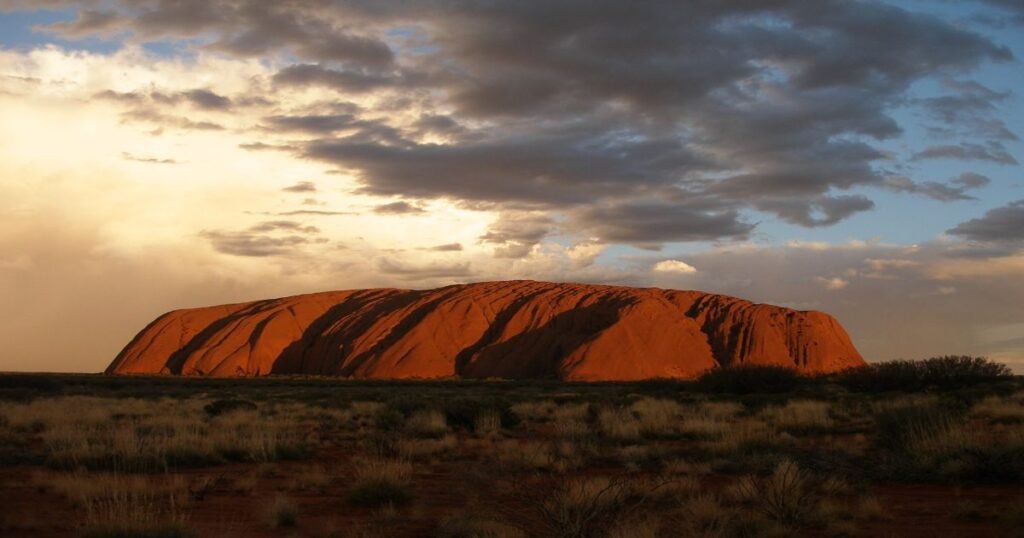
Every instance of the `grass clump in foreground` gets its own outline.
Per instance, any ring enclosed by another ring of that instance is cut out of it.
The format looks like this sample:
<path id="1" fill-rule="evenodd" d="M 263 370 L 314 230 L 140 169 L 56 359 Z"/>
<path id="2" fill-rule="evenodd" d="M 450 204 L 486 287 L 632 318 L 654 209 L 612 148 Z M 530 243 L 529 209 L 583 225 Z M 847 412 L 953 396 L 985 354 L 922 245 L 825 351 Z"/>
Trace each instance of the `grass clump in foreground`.
<path id="1" fill-rule="evenodd" d="M 83 514 L 82 536 L 92 538 L 132 537 L 137 538 L 182 538 L 196 535 L 186 524 L 181 508 L 187 503 L 187 486 L 176 477 L 164 480 L 112 473 L 74 473 L 54 476 L 48 480 L 48 485 L 75 505 Z"/>
<path id="2" fill-rule="evenodd" d="M 347 498 L 352 504 L 375 506 L 388 504 L 399 505 L 408 503 L 413 500 L 412 483 L 412 464 L 406 460 L 385 458 L 361 458 L 355 462 L 356 466 L 353 483 Z"/>
<path id="3" fill-rule="evenodd" d="M 994 428 L 977 428 L 967 423 L 967 418 L 962 411 L 935 403 L 922 403 L 892 410 L 878 416 L 878 446 L 882 463 L 876 470 L 883 475 L 907 481 L 973 483 L 1019 483 L 1024 480 L 1024 425 L 1016 424 Z"/>

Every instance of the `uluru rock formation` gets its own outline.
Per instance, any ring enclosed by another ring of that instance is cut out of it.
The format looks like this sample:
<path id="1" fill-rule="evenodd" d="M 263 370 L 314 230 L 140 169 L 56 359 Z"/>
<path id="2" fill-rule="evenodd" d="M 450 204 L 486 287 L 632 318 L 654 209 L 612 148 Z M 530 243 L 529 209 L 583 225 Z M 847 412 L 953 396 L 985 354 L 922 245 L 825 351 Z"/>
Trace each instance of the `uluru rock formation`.
<path id="1" fill-rule="evenodd" d="M 815 311 L 800 311 L 704 292 L 525 281 L 505 281 L 450 286 L 432 290 L 373 289 L 319 293 L 246 303 L 171 311 L 154 320 L 128 344 L 107 369 L 110 374 L 153 373 L 219 376 L 256 376 L 272 374 L 338 375 L 359 378 L 428 378 L 451 377 L 553 378 L 585 381 L 660 378 L 692 378 L 713 367 L 743 365 L 782 365 L 808 373 L 826 373 L 865 363 L 842 327 L 829 315 Z"/>

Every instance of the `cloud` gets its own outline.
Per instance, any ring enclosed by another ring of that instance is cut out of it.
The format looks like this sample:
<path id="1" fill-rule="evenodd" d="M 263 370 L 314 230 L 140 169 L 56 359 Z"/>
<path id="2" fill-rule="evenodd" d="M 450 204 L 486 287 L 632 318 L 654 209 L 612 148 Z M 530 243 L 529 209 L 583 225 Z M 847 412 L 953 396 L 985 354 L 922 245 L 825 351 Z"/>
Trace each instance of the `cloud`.
<path id="1" fill-rule="evenodd" d="M 294 184 L 290 186 L 283 188 L 282 191 L 294 193 L 310 193 L 317 192 L 317 189 L 315 183 L 308 181 L 302 181 Z"/>
<path id="2" fill-rule="evenodd" d="M 264 119 L 269 129 L 293 131 L 301 131 L 311 133 L 329 133 L 358 126 L 355 116 L 351 114 L 333 114 L 331 115 L 285 116 L 271 116 Z"/>
<path id="3" fill-rule="evenodd" d="M 948 201 L 970 199 L 958 186 L 940 182 L 887 180 L 901 159 L 879 147 L 905 130 L 893 111 L 908 104 L 922 108 L 929 120 L 978 134 L 980 141 L 927 147 L 913 158 L 953 158 L 1015 163 L 1001 142 L 1015 137 L 998 115 L 1007 95 L 965 78 L 983 63 L 1012 61 L 1011 50 L 962 26 L 889 3 L 828 0 L 822 6 L 794 0 L 766 3 L 642 3 L 626 9 L 613 3 L 570 1 L 555 6 L 526 3 L 482 5 L 466 1 L 420 4 L 386 1 L 371 4 L 306 2 L 144 3 L 115 0 L 92 12 L 81 10 L 77 21 L 49 27 L 56 34 L 75 37 L 125 35 L 135 42 L 187 40 L 194 50 L 268 60 L 277 72 L 252 79 L 250 86 L 228 94 L 213 87 L 165 93 L 205 112 L 217 112 L 266 94 L 275 104 L 290 95 L 318 95 L 319 107 L 278 107 L 261 121 L 266 133 L 300 133 L 308 139 L 246 145 L 252 149 L 281 148 L 331 165 L 359 182 L 359 194 L 487 204 L 498 210 L 541 210 L 568 214 L 561 231 L 577 238 L 600 232 L 603 240 L 640 244 L 744 238 L 753 228 L 738 216 L 755 209 L 804 227 L 830 226 L 874 206 L 865 195 L 842 192 L 861 187 L 876 187 Z M 185 119 L 170 110 L 147 114 L 136 107 L 126 118 L 186 129 L 223 127 L 215 119 Z M 635 210 L 655 199 L 693 199 L 709 205 L 655 208 L 666 219 L 656 222 Z M 940 95 L 913 100 L 907 90 L 923 80 L 940 80 Z M 616 223 L 596 226 L 592 207 L 612 207 Z M 330 105 L 355 102 L 359 109 L 332 110 Z"/>
<path id="4" fill-rule="evenodd" d="M 294 210 L 290 211 L 287 211 L 275 213 L 276 215 L 283 216 L 304 216 L 308 215 L 317 216 L 332 216 L 355 215 L 358 213 L 352 212 L 331 211 L 325 210 Z"/>
<path id="5" fill-rule="evenodd" d="M 831 226 L 856 213 L 870 210 L 874 208 L 874 202 L 862 195 L 843 195 L 841 196 L 826 196 L 804 201 L 798 201 L 782 199 L 768 199 L 755 203 L 758 209 L 774 212 L 785 221 L 807 227 Z"/>
<path id="6" fill-rule="evenodd" d="M 970 190 L 980 188 L 989 184 L 990 180 L 985 176 L 974 173 L 963 173 L 945 183 L 933 181 L 915 182 L 907 176 L 893 176 L 886 178 L 884 185 L 886 189 L 896 192 L 916 193 L 938 201 L 949 202 L 961 200 L 975 200 L 975 197 L 966 192 Z"/>
<path id="7" fill-rule="evenodd" d="M 582 241 L 571 246 L 565 250 L 565 255 L 570 261 L 572 269 L 580 269 L 592 266 L 595 262 L 598 256 L 606 250 L 607 245 L 594 241 Z"/>
<path id="8" fill-rule="evenodd" d="M 386 275 L 395 276 L 403 280 L 459 279 L 465 279 L 473 276 L 469 263 L 416 265 L 406 264 L 390 258 L 380 258 L 377 264 L 377 270 Z"/>
<path id="9" fill-rule="evenodd" d="M 691 274 L 696 273 L 697 269 L 690 265 L 680 260 L 664 260 L 656 263 L 652 268 L 653 271 L 663 273 L 668 273 Z"/>
<path id="10" fill-rule="evenodd" d="M 155 164 L 178 164 L 174 159 L 162 159 L 150 157 L 139 157 L 127 152 L 122 152 L 122 158 L 125 160 L 144 163 Z"/>
<path id="11" fill-rule="evenodd" d="M 971 160 L 987 161 L 1007 165 L 1016 165 L 1020 163 L 1001 146 L 986 146 L 970 143 L 963 143 L 958 145 L 938 145 L 930 146 L 921 151 L 914 154 L 912 160 L 940 159 Z"/>
<path id="12" fill-rule="evenodd" d="M 487 233 L 479 237 L 480 243 L 495 245 L 494 255 L 499 258 L 522 258 L 528 256 L 541 241 L 545 237 L 554 230 L 554 220 L 545 214 L 533 212 L 504 212 L 499 214 L 497 220 L 491 224 Z"/>
<path id="13" fill-rule="evenodd" d="M 382 87 L 386 87 L 399 84 L 401 80 L 394 75 L 362 70 L 337 70 L 325 68 L 319 65 L 307 64 L 287 66 L 273 76 L 273 80 L 275 84 L 283 86 L 322 86 L 347 92 L 360 93 L 367 92 Z"/>
<path id="14" fill-rule="evenodd" d="M 425 248 L 425 250 L 436 252 L 453 252 L 464 251 L 463 247 L 461 243 L 447 243 Z"/>
<path id="15" fill-rule="evenodd" d="M 193 89 L 183 93 L 183 96 L 191 103 L 198 108 L 206 110 L 210 110 L 223 111 L 228 110 L 232 107 L 232 103 L 230 99 L 207 89 Z"/>
<path id="16" fill-rule="evenodd" d="M 699 203 L 680 205 L 658 202 L 635 202 L 584 208 L 574 213 L 571 221 L 578 228 L 606 243 L 627 243 L 646 248 L 665 242 L 714 240 L 726 238 L 733 239 L 745 239 L 754 230 L 754 225 L 744 221 L 735 210 L 709 210 L 701 208 Z"/>
<path id="17" fill-rule="evenodd" d="M 839 277 L 833 277 L 829 278 L 821 277 L 817 277 L 816 280 L 820 285 L 829 290 L 840 290 L 845 288 L 849 285 L 849 281 Z"/>
<path id="18" fill-rule="evenodd" d="M 426 212 L 423 208 L 405 201 L 399 201 L 395 202 L 379 205 L 373 209 L 374 213 L 385 215 L 400 215 L 421 214 Z"/>
<path id="19" fill-rule="evenodd" d="M 215 251 L 233 256 L 252 257 L 264 257 L 285 255 L 294 253 L 298 247 L 323 241 L 325 240 L 307 237 L 317 235 L 321 232 L 317 227 L 304 225 L 294 221 L 265 221 L 251 226 L 243 231 L 203 230 L 199 235 L 208 241 Z"/>
<path id="20" fill-rule="evenodd" d="M 969 240 L 986 242 L 987 241 L 1001 242 L 1006 241 L 1024 241 L 1024 200 L 1018 200 L 1001 207 L 994 208 L 986 212 L 984 216 L 966 221 L 947 231 L 948 234 L 959 236 Z"/>

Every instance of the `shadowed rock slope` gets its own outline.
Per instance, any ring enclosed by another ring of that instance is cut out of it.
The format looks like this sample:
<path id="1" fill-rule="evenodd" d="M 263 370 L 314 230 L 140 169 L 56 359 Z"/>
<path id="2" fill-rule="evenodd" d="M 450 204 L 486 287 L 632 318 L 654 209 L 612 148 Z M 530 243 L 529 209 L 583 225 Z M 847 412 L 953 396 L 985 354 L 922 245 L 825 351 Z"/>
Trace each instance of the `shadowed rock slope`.
<path id="1" fill-rule="evenodd" d="M 569 380 L 631 380 L 651 378 L 691 378 L 712 367 L 749 364 L 786 366 L 810 373 L 830 372 L 864 363 L 843 328 L 829 315 L 814 311 L 799 311 L 701 292 L 526 281 L 507 281 L 452 286 L 431 290 L 374 289 L 318 293 L 263 301 L 173 311 L 159 317 L 137 335 L 108 367 L 107 374 L 155 373 L 220 376 L 255 376 L 271 374 L 337 375 L 358 378 L 427 378 L 450 377 L 555 378 Z"/>

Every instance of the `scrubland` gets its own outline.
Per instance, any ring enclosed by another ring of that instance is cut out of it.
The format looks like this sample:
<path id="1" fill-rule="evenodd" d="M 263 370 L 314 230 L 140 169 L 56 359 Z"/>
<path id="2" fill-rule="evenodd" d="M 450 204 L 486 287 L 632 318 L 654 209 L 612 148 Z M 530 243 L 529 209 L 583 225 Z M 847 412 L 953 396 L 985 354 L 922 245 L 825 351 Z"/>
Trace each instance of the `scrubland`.
<path id="1" fill-rule="evenodd" d="M 1024 382 L 1004 372 L 947 358 L 946 363 L 910 363 L 811 379 L 772 369 L 745 368 L 692 382 L 569 384 L 551 382 L 473 381 L 372 382 L 292 378 L 233 380 L 37 375 L 0 375 L 0 536 L 174 537 L 329 536 L 543 537 L 1024 536 Z M 894 389 L 888 376 L 903 376 L 907 390 Z"/>

